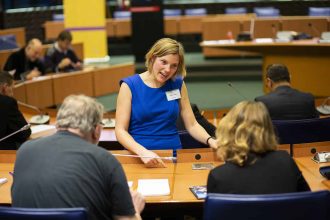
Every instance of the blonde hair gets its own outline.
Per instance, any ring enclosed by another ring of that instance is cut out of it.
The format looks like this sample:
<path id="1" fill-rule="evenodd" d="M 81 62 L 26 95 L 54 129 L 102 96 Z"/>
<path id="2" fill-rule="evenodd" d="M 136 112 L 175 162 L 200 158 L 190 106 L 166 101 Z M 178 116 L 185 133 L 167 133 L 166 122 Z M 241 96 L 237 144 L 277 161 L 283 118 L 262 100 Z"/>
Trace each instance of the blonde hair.
<path id="1" fill-rule="evenodd" d="M 185 78 L 186 74 L 186 70 L 184 58 L 184 49 L 181 43 L 177 42 L 177 41 L 170 38 L 163 38 L 159 40 L 158 40 L 151 48 L 145 56 L 146 61 L 145 65 L 150 73 L 152 73 L 152 68 L 156 57 L 162 57 L 171 54 L 177 54 L 179 57 L 179 62 L 177 70 L 174 76 L 178 75 L 178 74 Z"/>
<path id="2" fill-rule="evenodd" d="M 101 122 L 103 115 L 104 109 L 103 105 L 98 102 L 94 99 L 90 97 L 83 95 L 70 95 L 64 99 L 63 103 L 60 108 L 57 114 L 57 118 L 56 125 L 59 128 L 63 128 L 67 129 L 70 128 L 79 129 L 81 133 L 87 134 L 95 130 L 96 125 Z"/>
<path id="3" fill-rule="evenodd" d="M 243 101 L 234 106 L 220 122 L 216 131 L 218 149 L 217 150 L 217 155 L 225 161 L 230 161 L 240 166 L 244 165 L 248 158 L 248 153 L 250 152 L 258 154 L 262 154 L 266 152 L 275 150 L 278 144 L 276 138 L 272 122 L 267 110 L 263 103 L 251 101 Z"/>

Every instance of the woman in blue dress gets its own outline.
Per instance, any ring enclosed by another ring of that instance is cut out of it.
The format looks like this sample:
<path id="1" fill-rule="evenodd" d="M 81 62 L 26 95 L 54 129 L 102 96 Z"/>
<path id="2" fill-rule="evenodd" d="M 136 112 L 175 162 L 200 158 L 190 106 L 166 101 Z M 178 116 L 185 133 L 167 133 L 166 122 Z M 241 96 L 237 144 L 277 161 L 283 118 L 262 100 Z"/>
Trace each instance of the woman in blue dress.
<path id="1" fill-rule="evenodd" d="M 147 71 L 126 78 L 120 81 L 121 86 L 117 100 L 116 119 L 116 126 L 115 130 L 117 139 L 124 147 L 140 156 L 149 158 L 141 158 L 144 163 L 150 167 L 160 167 L 165 166 L 163 162 L 152 150 L 167 149 L 180 149 L 181 145 L 176 125 L 176 120 L 180 113 L 184 123 L 185 127 L 192 137 L 201 142 L 215 148 L 217 143 L 197 122 L 192 111 L 186 86 L 182 79 L 186 74 L 184 58 L 184 49 L 180 43 L 170 38 L 164 38 L 157 41 L 152 47 L 146 55 L 146 63 Z"/>

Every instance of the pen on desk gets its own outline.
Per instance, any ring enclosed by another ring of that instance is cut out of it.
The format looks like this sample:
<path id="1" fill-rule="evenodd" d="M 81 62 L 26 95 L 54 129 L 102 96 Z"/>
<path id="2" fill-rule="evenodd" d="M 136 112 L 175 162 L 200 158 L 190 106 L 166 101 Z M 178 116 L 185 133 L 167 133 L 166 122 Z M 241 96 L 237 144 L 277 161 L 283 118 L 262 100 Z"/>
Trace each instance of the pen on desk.
<path id="1" fill-rule="evenodd" d="M 128 157 L 141 158 L 152 158 L 166 160 L 170 160 L 175 162 L 178 159 L 175 157 L 162 157 L 146 156 L 132 155 L 122 154 L 113 154 L 111 155 L 118 156 Z"/>

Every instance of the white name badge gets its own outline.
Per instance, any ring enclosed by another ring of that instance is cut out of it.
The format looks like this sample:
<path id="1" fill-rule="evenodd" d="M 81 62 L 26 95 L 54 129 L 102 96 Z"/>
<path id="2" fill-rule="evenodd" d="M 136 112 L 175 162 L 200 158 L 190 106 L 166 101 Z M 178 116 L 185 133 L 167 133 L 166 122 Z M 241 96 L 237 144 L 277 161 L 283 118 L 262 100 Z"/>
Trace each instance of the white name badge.
<path id="1" fill-rule="evenodd" d="M 179 89 L 173 89 L 175 90 L 167 91 L 166 94 L 167 100 L 170 101 L 178 99 L 182 98 L 181 97 Z"/>

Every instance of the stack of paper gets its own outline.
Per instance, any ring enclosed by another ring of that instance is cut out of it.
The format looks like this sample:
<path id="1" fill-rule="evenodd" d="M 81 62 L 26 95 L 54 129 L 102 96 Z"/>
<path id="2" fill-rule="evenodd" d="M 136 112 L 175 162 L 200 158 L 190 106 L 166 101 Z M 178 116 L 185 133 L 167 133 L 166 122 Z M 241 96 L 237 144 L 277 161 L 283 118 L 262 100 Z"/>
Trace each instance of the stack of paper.
<path id="1" fill-rule="evenodd" d="M 6 178 L 0 178 L 0 185 L 4 184 L 4 183 L 8 182 L 8 179 Z"/>
<path id="2" fill-rule="evenodd" d="M 54 129 L 57 127 L 54 125 L 35 125 L 37 126 L 33 126 L 31 127 L 32 133 L 33 134 L 38 133 L 44 131 L 51 130 L 49 129 Z"/>
<path id="3" fill-rule="evenodd" d="M 137 191 L 143 195 L 144 196 L 163 196 L 170 195 L 170 192 L 169 183 L 168 179 L 139 179 L 138 182 L 138 186 Z"/>

